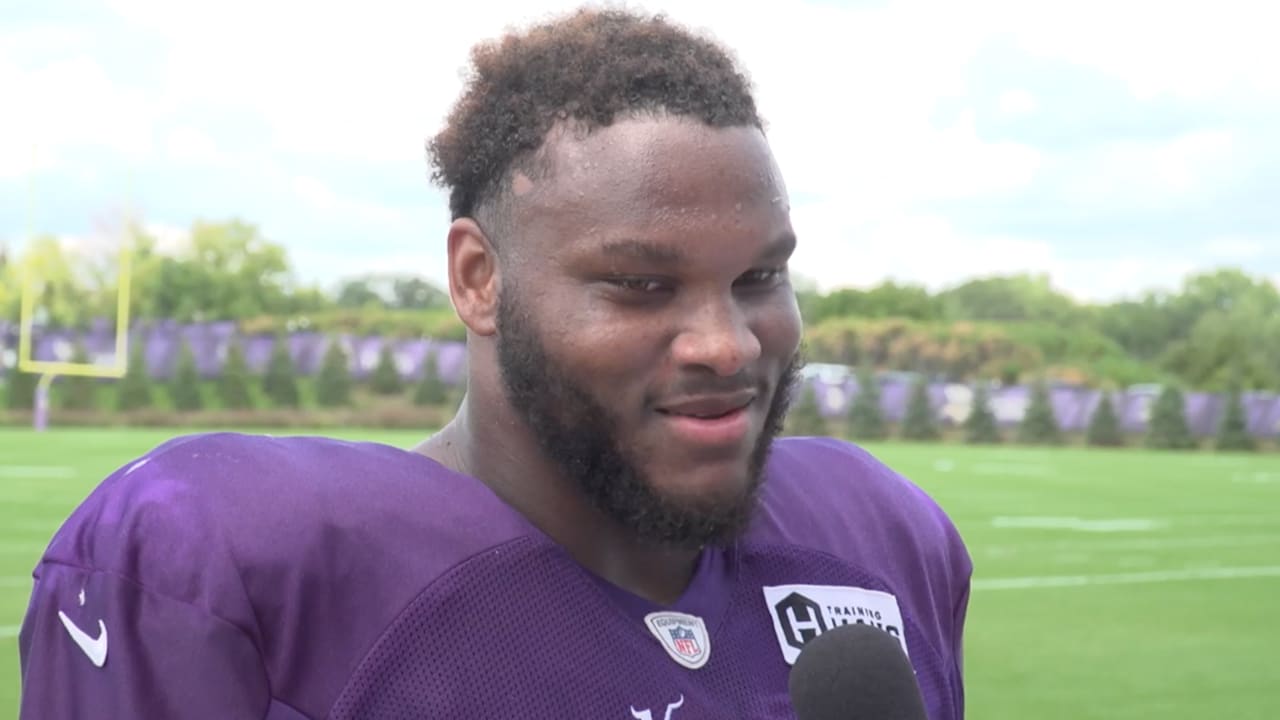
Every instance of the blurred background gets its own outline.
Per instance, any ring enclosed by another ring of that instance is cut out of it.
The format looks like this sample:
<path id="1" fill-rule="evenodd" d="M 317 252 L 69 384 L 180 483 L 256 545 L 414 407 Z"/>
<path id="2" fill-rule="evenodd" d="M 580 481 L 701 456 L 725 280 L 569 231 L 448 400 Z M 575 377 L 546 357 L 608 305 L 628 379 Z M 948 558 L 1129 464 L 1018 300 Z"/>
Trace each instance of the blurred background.
<path id="1" fill-rule="evenodd" d="M 972 718 L 1280 717 L 1280 632 L 1269 617 L 1280 591 L 1280 345 L 1280 54 L 1269 9 L 1255 2 L 887 2 L 631 2 L 712 34 L 735 51 L 754 81 L 771 143 L 788 185 L 800 247 L 791 266 L 812 360 L 789 433 L 841 435 L 866 445 L 942 501 L 968 539 L 977 564 L 966 660 Z M 0 717 L 18 704 L 17 636 L 35 562 L 62 519 L 108 472 L 173 434 L 217 428 L 334 434 L 406 446 L 446 421 L 464 392 L 465 338 L 444 291 L 446 195 L 430 183 L 424 148 L 462 87 L 469 48 L 478 41 L 577 5 L 547 2 L 400 3 L 60 1 L 0 6 L 0 614 Z"/>

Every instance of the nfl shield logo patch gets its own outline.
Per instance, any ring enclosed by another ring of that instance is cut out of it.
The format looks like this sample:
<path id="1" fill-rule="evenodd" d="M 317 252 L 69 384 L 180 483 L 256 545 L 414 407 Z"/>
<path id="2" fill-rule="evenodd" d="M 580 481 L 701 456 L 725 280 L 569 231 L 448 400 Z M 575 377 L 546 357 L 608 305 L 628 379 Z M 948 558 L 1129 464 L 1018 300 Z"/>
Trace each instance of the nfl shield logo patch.
<path id="1" fill-rule="evenodd" d="M 690 629 L 682 627 L 677 627 L 670 630 L 673 639 L 673 643 L 678 653 L 687 658 L 693 658 L 697 657 L 702 653 L 694 634 Z"/>
<path id="2" fill-rule="evenodd" d="M 692 669 L 698 669 L 705 665 L 709 658 L 710 645 L 705 623 L 700 617 L 686 614 L 671 612 L 658 612 L 647 615 L 645 619 L 650 631 L 659 641 L 670 657 L 682 666 Z"/>

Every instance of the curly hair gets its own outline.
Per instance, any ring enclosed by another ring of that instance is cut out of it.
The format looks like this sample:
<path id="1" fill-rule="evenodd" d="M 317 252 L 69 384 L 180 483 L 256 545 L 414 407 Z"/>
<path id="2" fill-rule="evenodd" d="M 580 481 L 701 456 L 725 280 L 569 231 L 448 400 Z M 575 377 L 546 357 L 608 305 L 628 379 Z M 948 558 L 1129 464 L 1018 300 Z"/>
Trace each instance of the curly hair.
<path id="1" fill-rule="evenodd" d="M 725 48 L 659 16 L 645 16 L 617 10 L 581 9 L 569 16 L 477 45 L 471 52 L 472 64 L 463 94 L 453 108 L 442 131 L 428 143 L 433 181 L 449 189 L 451 218 L 473 217 L 482 206 L 494 200 L 507 183 L 510 173 L 538 153 L 552 127 L 566 121 L 585 133 L 612 124 L 617 117 L 646 112 L 694 118 L 712 127 L 763 126 L 756 109 L 750 81 Z"/>

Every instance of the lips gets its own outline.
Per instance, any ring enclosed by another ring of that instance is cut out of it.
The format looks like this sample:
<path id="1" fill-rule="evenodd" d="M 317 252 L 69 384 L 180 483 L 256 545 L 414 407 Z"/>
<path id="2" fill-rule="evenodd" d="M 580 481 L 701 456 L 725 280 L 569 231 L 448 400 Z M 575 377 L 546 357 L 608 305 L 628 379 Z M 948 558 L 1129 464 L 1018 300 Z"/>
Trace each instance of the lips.
<path id="1" fill-rule="evenodd" d="M 723 447 L 739 445 L 749 434 L 751 427 L 749 407 L 755 400 L 755 392 L 746 392 L 689 398 L 664 404 L 658 410 L 676 441 L 689 445 L 708 447 Z"/>
<path id="2" fill-rule="evenodd" d="M 746 407 L 755 399 L 755 393 L 751 391 L 741 391 L 736 393 L 700 396 L 683 399 L 661 405 L 658 410 L 664 414 L 704 419 L 713 419 L 722 417 Z"/>

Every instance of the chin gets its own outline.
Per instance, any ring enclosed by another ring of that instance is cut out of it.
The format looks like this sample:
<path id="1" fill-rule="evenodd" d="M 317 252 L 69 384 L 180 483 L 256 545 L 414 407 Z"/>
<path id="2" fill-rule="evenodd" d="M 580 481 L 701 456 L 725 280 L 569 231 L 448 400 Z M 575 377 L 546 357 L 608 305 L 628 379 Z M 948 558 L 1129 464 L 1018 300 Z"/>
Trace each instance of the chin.
<path id="1" fill-rule="evenodd" d="M 745 457 L 731 461 L 706 462 L 690 468 L 657 468 L 649 477 L 662 479 L 652 483 L 651 487 L 655 494 L 672 504 L 696 507 L 706 507 L 712 505 L 734 505 L 740 503 L 753 494 L 758 483 L 751 475 L 749 459 Z"/>

